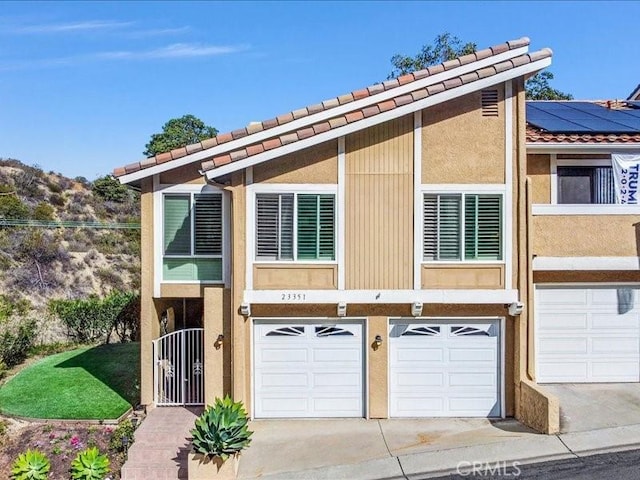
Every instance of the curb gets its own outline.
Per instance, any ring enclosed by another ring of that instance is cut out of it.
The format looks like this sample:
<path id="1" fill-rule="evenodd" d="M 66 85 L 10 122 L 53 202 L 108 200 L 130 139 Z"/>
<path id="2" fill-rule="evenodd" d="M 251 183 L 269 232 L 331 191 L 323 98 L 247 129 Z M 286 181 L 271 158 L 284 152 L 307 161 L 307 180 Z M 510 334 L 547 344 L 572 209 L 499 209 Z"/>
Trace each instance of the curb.
<path id="1" fill-rule="evenodd" d="M 4 412 L 0 412 L 2 416 L 9 418 L 26 421 L 32 423 L 56 423 L 60 424 L 71 423 L 92 424 L 101 425 L 117 425 L 134 411 L 133 407 L 129 407 L 122 415 L 115 419 L 56 419 L 25 417 L 27 416 L 16 415 Z"/>

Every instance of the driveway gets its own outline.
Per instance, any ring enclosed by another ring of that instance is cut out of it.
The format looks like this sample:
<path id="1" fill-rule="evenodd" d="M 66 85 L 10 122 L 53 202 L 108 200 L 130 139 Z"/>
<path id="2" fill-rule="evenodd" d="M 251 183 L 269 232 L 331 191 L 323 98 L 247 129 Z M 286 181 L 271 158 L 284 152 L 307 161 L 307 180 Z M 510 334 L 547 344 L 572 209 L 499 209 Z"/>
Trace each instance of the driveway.
<path id="1" fill-rule="evenodd" d="M 562 433 L 577 432 L 630 425 L 640 425 L 640 383 L 608 383 L 604 384 L 552 384 L 540 385 L 543 389 L 557 396 L 560 403 L 560 428 Z"/>

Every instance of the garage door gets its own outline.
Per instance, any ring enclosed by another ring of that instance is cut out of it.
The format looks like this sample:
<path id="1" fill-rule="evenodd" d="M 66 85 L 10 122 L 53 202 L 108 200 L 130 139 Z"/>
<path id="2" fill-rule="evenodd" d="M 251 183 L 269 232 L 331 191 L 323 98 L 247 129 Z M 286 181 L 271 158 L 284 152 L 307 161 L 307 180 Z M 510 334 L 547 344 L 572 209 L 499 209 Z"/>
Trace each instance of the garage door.
<path id="1" fill-rule="evenodd" d="M 255 401 L 254 414 L 256 418 L 297 417 L 362 417 L 364 412 L 363 353 L 363 328 L 361 323 L 268 323 L 254 322 L 254 391 Z"/>
<path id="2" fill-rule="evenodd" d="M 390 325 L 390 415 L 394 417 L 493 417 L 500 416 L 499 321 L 440 321 L 417 323 L 412 319 L 392 321 Z"/>
<path id="3" fill-rule="evenodd" d="M 537 378 L 540 383 L 579 382 L 636 382 L 640 380 L 640 358 L 639 351 L 640 339 L 638 297 L 638 287 L 611 287 L 601 288 L 592 286 L 570 287 L 545 287 L 537 286 L 536 291 L 536 342 Z"/>

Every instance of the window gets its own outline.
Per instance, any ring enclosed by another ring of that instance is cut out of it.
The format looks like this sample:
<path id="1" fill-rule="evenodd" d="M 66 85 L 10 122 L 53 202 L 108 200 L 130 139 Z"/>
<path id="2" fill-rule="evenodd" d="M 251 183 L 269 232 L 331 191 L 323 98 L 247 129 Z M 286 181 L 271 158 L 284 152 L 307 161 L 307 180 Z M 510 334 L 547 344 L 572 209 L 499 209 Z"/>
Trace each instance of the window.
<path id="1" fill-rule="evenodd" d="M 425 194 L 423 214 L 423 260 L 428 261 L 453 261 L 502 260 L 502 195 L 494 194 Z"/>
<path id="2" fill-rule="evenodd" d="M 331 194 L 264 193 L 258 193 L 256 197 L 256 259 L 276 261 L 285 260 L 335 260 L 335 195 Z"/>
<path id="3" fill-rule="evenodd" d="M 583 166 L 577 167 L 557 166 L 558 188 L 558 203 L 563 204 L 615 204 L 615 199 L 613 172 L 611 166 Z"/>
<path id="4" fill-rule="evenodd" d="M 188 194 L 164 194 L 163 202 L 163 279 L 173 281 L 222 281 L 223 231 L 223 203 L 222 194 L 186 193 Z"/>

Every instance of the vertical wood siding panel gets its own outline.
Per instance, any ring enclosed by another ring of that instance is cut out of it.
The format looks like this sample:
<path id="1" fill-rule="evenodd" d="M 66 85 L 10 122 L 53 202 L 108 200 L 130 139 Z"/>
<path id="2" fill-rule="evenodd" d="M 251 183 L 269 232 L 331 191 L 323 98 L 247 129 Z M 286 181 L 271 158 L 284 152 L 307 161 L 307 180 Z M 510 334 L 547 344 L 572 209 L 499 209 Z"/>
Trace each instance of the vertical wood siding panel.
<path id="1" fill-rule="evenodd" d="M 413 119 L 411 115 L 347 136 L 346 141 L 346 226 L 345 277 L 347 289 L 412 289 L 413 267 Z"/>

